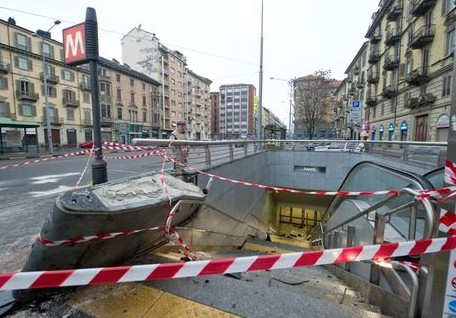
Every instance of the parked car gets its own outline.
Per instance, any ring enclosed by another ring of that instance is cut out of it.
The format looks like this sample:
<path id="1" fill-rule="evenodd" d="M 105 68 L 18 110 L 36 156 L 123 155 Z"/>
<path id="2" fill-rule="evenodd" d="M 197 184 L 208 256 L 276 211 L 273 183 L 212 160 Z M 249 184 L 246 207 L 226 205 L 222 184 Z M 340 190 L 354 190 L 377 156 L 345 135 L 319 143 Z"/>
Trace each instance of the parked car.
<path id="1" fill-rule="evenodd" d="M 78 146 L 81 148 L 87 148 L 89 149 L 93 147 L 93 141 L 86 141 L 82 143 Z"/>

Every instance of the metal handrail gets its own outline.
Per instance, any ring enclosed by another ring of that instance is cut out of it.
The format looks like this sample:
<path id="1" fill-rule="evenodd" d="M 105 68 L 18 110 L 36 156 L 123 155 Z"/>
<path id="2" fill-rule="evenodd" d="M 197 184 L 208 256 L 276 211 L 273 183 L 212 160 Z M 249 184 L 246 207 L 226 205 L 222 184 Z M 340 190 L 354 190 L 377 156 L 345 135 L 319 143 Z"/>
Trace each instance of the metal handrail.
<path id="1" fill-rule="evenodd" d="M 362 211 L 350 218 L 337 225 L 332 226 L 331 228 L 324 231 L 323 236 L 331 232 L 336 229 L 341 227 L 359 218 L 364 216 L 377 209 L 383 206 L 388 202 L 401 196 L 401 194 L 405 193 L 413 195 L 415 200 L 415 196 L 420 193 L 410 188 L 404 188 L 399 191 L 399 195 L 393 195 L 385 199 Z M 423 239 L 430 238 L 432 237 L 435 220 L 434 215 L 434 210 L 430 201 L 428 197 L 421 200 L 425 211 L 425 229 L 423 233 Z M 385 216 L 390 216 L 401 211 L 406 207 L 412 205 L 409 203 L 407 203 L 382 214 Z"/>
<path id="2" fill-rule="evenodd" d="M 418 293 L 419 287 L 419 281 L 416 273 L 408 266 L 396 261 L 391 261 L 391 265 L 396 271 L 397 269 L 404 270 L 407 272 L 411 279 L 411 284 L 412 284 L 410 293 L 409 302 L 409 306 L 407 312 L 407 317 L 411 318 L 415 317 L 417 302 Z"/>

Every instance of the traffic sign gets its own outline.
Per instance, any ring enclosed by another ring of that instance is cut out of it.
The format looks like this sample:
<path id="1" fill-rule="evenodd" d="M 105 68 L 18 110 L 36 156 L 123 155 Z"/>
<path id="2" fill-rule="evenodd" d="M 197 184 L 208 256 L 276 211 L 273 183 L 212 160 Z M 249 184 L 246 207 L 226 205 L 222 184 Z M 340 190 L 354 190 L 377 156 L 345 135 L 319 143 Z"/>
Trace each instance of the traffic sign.
<path id="1" fill-rule="evenodd" d="M 87 59 L 86 48 L 86 44 L 85 23 L 80 23 L 82 24 L 75 25 L 69 28 L 63 29 L 63 38 L 64 60 L 65 64 L 73 66 L 81 64 L 86 63 Z"/>
<path id="2" fill-rule="evenodd" d="M 360 108 L 361 106 L 361 101 L 357 100 L 353 100 L 352 103 L 352 108 Z"/>

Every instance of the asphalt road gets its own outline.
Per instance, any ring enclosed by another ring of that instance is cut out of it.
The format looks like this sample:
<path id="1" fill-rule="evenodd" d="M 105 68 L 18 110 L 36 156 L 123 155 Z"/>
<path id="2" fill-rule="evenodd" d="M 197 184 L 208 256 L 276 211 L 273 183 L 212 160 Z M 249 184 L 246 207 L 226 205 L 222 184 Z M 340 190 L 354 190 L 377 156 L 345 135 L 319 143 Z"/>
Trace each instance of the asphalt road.
<path id="1" fill-rule="evenodd" d="M 81 155 L 66 158 L 62 158 L 35 163 L 29 165 L 0 170 L 0 256 L 0 272 L 8 272 L 20 270 L 28 255 L 31 247 L 45 220 L 52 208 L 56 198 L 60 193 L 72 189 L 78 182 L 86 165 L 87 169 L 82 177 L 80 187 L 92 184 L 91 159 L 87 156 Z M 130 156 L 136 153 L 116 153 L 106 154 L 108 177 L 109 181 L 149 172 L 160 168 L 163 161 L 160 157 L 149 157 L 125 160 L 109 159 L 120 156 Z M 6 160 L 0 162 L 0 167 L 18 164 L 28 160 Z M 171 168 L 171 163 L 166 163 L 164 168 Z"/>

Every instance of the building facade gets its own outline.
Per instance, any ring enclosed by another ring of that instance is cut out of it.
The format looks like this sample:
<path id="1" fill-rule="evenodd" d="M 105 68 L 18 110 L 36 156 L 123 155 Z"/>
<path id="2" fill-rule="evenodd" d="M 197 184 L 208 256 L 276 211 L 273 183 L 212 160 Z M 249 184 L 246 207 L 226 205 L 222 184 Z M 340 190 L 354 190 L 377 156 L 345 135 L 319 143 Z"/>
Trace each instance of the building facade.
<path id="1" fill-rule="evenodd" d="M 90 75 L 87 66 L 69 67 L 63 64 L 63 44 L 53 39 L 48 32 L 39 31 L 35 32 L 18 26 L 13 18 L 6 21 L 0 20 L 0 125 L 2 148 L 12 151 L 23 150 L 29 146 L 48 147 L 49 142 L 47 135 L 46 110 L 49 109 L 52 143 L 55 148 L 74 147 L 87 140 L 92 140 L 93 128 Z M 157 106 L 160 102 L 159 88 L 160 83 L 115 61 L 100 58 L 98 70 L 99 98 L 102 136 L 103 140 L 130 143 L 133 137 L 154 136 L 160 126 L 160 114 Z M 46 108 L 46 97 L 49 103 Z"/>
<path id="2" fill-rule="evenodd" d="M 166 138 L 169 133 L 175 128 L 177 120 L 186 120 L 192 127 L 191 139 L 200 138 L 206 139 L 210 137 L 210 131 L 208 127 L 210 112 L 209 88 L 205 87 L 210 85 L 211 81 L 208 79 L 198 75 L 188 69 L 186 58 L 181 52 L 175 50 L 171 50 L 161 43 L 155 34 L 144 30 L 139 26 L 134 28 L 122 38 L 122 60 L 133 69 L 143 73 L 161 83 L 162 107 L 161 111 L 162 117 L 162 130 L 161 137 Z M 192 116 L 188 117 L 188 111 L 192 110 L 194 105 L 199 108 L 198 114 L 203 117 L 198 119 L 199 116 Z M 194 87 L 188 87 L 194 83 L 201 86 L 204 89 L 193 92 Z M 198 96 L 195 94 L 202 94 Z"/>
<path id="3" fill-rule="evenodd" d="M 372 22 L 365 37 L 369 40 L 352 62 L 347 72 L 347 81 L 341 85 L 346 87 L 340 89 L 347 99 L 347 106 L 353 101 L 359 100 L 363 107 L 361 133 L 371 140 L 447 141 L 451 100 L 454 38 L 455 5 L 453 0 L 381 0 L 377 11 L 372 15 Z"/>
<path id="4" fill-rule="evenodd" d="M 244 136 L 252 136 L 255 132 L 255 120 L 254 107 L 256 94 L 256 90 L 254 86 L 250 84 L 233 84 L 229 85 L 223 85 L 219 87 L 220 101 L 219 116 L 220 138 L 223 139 L 233 139 L 240 138 Z"/>
<path id="5" fill-rule="evenodd" d="M 190 70 L 187 70 L 187 102 L 184 104 L 185 108 L 187 124 L 187 130 L 189 134 L 189 138 L 192 140 L 208 140 L 212 139 L 211 126 L 211 112 L 210 89 L 211 80 L 198 75 Z"/>
<path id="6" fill-rule="evenodd" d="M 218 92 L 211 92 L 210 95 L 211 121 L 211 125 L 210 127 L 211 131 L 212 139 L 219 139 L 220 137 L 220 124 L 219 120 L 220 98 L 220 93 Z"/>

